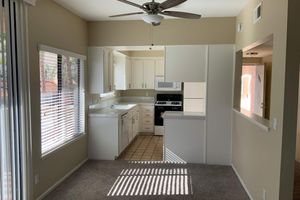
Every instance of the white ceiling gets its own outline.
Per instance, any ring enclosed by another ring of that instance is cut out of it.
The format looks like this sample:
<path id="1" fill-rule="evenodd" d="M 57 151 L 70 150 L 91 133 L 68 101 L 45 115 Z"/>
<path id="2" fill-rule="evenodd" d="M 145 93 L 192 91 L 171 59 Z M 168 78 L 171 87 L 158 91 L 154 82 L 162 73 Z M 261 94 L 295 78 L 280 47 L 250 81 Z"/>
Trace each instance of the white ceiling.
<path id="1" fill-rule="evenodd" d="M 107 16 L 113 15 L 132 12 L 137 12 L 142 11 L 137 8 L 120 2 L 116 0 L 54 0 L 59 4 L 68 9 L 74 13 L 85 19 L 90 21 L 109 20 L 132 20 L 141 19 L 141 16 L 137 15 L 128 17 L 116 18 L 112 19 Z M 184 3 L 176 7 L 171 8 L 170 10 L 189 12 L 200 14 L 204 17 L 222 17 L 237 16 L 245 4 L 249 0 L 189 0 Z M 133 2 L 139 4 L 143 4 L 151 0 L 130 0 Z M 165 0 L 156 0 L 156 2 L 162 2 Z"/>

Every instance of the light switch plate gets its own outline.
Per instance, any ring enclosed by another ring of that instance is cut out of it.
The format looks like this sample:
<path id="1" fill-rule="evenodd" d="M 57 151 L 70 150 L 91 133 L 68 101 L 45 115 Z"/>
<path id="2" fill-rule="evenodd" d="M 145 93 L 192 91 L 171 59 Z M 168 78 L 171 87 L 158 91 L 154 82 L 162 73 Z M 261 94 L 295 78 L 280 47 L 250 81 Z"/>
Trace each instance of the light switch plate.
<path id="1" fill-rule="evenodd" d="M 275 130 L 277 130 L 277 125 L 278 121 L 277 123 L 277 118 L 273 118 L 272 123 L 272 128 Z"/>

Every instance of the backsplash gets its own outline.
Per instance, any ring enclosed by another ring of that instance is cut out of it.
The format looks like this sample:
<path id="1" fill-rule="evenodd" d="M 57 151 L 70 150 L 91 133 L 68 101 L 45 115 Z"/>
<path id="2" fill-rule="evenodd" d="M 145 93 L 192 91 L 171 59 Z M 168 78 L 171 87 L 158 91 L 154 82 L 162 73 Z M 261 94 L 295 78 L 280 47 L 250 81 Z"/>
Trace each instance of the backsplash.
<path id="1" fill-rule="evenodd" d="M 119 102 L 120 100 L 121 99 L 125 101 L 132 101 L 136 98 L 137 99 L 153 99 L 153 102 L 156 98 L 156 95 L 159 94 L 182 94 L 182 91 L 171 91 L 169 92 L 165 91 L 145 90 L 127 90 L 125 91 L 116 91 L 114 97 L 102 98 L 97 94 L 90 94 L 89 97 L 88 105 L 98 105 L 106 107 L 112 104 Z"/>
<path id="2" fill-rule="evenodd" d="M 136 96 L 141 97 L 155 97 L 156 95 L 156 91 L 154 90 L 126 90 L 124 91 L 120 91 L 121 96 L 122 96 L 125 97 L 123 96 L 129 97 L 127 96 L 138 97 Z"/>

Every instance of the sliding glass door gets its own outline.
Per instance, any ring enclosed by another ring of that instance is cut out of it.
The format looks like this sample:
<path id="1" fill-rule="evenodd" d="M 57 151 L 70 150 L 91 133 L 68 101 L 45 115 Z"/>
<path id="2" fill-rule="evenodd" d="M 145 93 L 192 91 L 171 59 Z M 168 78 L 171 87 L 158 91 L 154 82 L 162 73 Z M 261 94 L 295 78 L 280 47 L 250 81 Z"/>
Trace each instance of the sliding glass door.
<path id="1" fill-rule="evenodd" d="M 29 144 L 30 132 L 28 120 L 30 118 L 28 109 L 29 105 L 28 88 L 28 72 L 26 46 L 26 21 L 26 6 L 23 1 L 17 0 L 1 0 L 0 9 L 0 200 L 24 200 L 29 199 L 30 175 L 28 166 L 31 161 L 27 155 L 30 155 L 30 149 Z"/>
<path id="2" fill-rule="evenodd" d="M 9 111 L 10 111 L 9 104 L 9 92 L 8 88 L 9 82 L 7 63 L 7 37 L 6 30 L 7 28 L 5 7 L 2 6 L 0 9 L 0 154 L 1 158 L 0 163 L 0 177 L 1 181 L 0 190 L 1 195 L 0 196 L 0 200 L 11 200 L 13 196 L 12 161 L 11 142 L 10 116 Z"/>

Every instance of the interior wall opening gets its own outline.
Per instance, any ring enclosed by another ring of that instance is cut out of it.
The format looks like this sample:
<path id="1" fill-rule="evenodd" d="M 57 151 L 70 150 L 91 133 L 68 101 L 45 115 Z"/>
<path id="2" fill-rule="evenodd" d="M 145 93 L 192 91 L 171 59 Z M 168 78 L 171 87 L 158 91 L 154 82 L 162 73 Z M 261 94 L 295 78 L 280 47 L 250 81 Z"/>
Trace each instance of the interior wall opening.
<path id="1" fill-rule="evenodd" d="M 260 42 L 258 42 L 243 50 L 236 53 L 236 68 L 235 73 L 236 79 L 235 84 L 234 105 L 235 109 L 249 117 L 264 119 L 268 120 L 270 119 L 271 95 L 272 68 L 273 48 L 273 38 Z"/>

